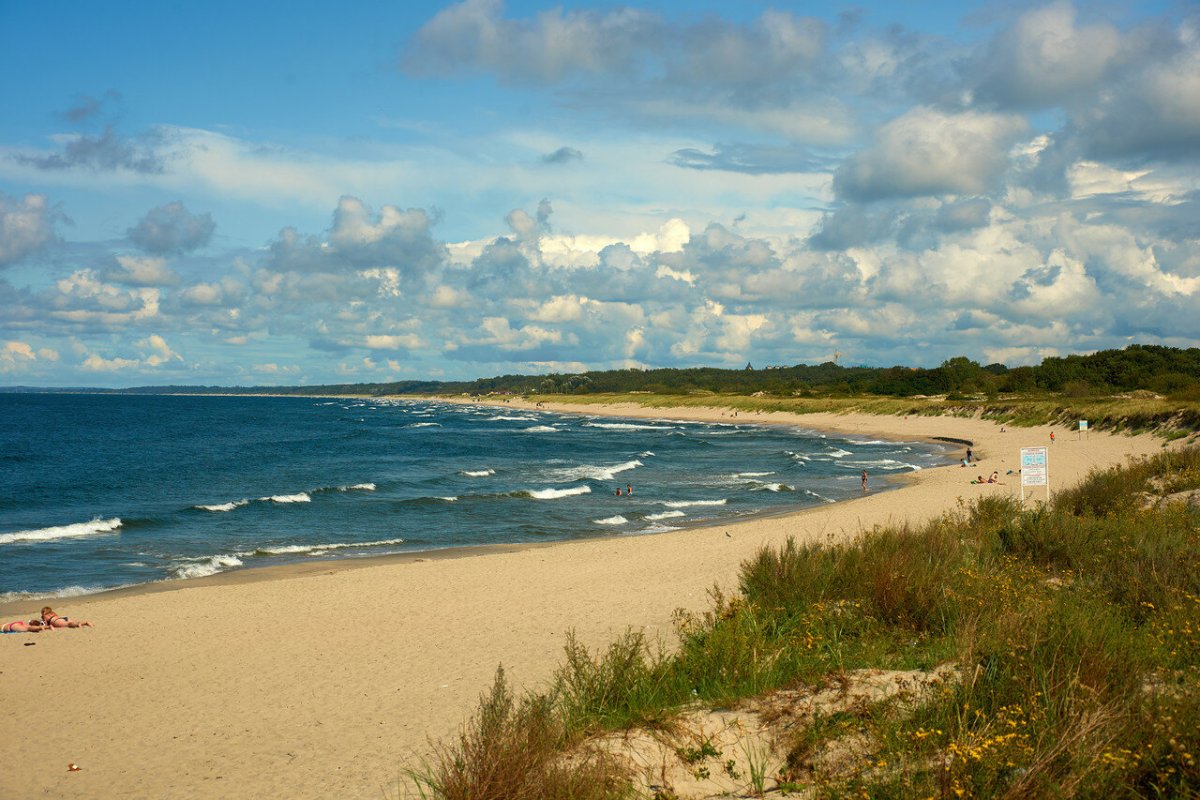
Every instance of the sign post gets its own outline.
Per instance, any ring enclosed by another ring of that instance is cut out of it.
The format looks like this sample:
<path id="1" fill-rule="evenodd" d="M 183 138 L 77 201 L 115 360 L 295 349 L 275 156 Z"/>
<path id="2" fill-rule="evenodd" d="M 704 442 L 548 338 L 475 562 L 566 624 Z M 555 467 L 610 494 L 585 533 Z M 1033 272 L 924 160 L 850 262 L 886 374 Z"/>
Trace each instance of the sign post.
<path id="1" fill-rule="evenodd" d="M 1046 486 L 1046 499 L 1048 503 L 1050 494 L 1048 472 L 1048 447 L 1029 447 L 1020 449 L 1020 478 L 1021 488 L 1020 497 L 1022 505 L 1024 505 L 1025 487 Z"/>

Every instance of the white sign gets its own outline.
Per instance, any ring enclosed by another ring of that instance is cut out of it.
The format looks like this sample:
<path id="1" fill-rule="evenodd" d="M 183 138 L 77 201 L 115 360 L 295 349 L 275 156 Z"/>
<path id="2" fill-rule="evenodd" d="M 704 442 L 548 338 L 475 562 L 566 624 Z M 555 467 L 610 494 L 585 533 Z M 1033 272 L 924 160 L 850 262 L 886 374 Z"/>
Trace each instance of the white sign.
<path id="1" fill-rule="evenodd" d="M 1046 499 L 1049 500 L 1048 455 L 1048 447 L 1035 447 L 1021 448 L 1020 452 L 1021 502 L 1024 503 L 1025 486 L 1046 486 Z"/>
<path id="2" fill-rule="evenodd" d="M 1078 429 L 1081 431 L 1088 431 L 1088 420 L 1079 420 L 1078 425 Z"/>

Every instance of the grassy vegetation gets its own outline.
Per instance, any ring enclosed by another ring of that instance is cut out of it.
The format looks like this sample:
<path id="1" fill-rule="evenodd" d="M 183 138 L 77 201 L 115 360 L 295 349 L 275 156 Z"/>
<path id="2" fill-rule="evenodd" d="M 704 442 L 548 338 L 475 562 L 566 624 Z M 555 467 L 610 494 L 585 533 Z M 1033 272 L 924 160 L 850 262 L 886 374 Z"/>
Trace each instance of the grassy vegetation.
<path id="1" fill-rule="evenodd" d="M 660 409 L 707 407 L 725 408 L 744 413 L 764 412 L 813 413 L 862 413 L 882 415 L 910 415 L 979 417 L 1016 427 L 1053 424 L 1075 427 L 1079 419 L 1088 420 L 1090 428 L 1137 433 L 1153 431 L 1169 439 L 1188 436 L 1200 431 L 1200 402 L 1162 399 L 1151 395 L 1071 398 L 1040 395 L 1006 397 L 1002 400 L 964 399 L 895 398 L 872 396 L 844 397 L 780 397 L 708 393 L 686 395 L 637 393 L 629 394 L 620 393 L 577 395 L 528 395 L 528 400 L 572 404 L 616 404 L 633 402 L 646 407 Z"/>
<path id="2" fill-rule="evenodd" d="M 416 776 L 422 796 L 459 800 L 515 798 L 618 798 L 646 796 L 613 759 L 578 745 L 593 734 L 636 727 L 663 728 L 684 708 L 727 706 L 777 688 L 815 686 L 859 668 L 922 669 L 954 663 L 959 677 L 915 708 L 886 701 L 820 720 L 794 733 L 785 763 L 772 774 L 751 776 L 761 791 L 803 791 L 820 798 L 1195 797 L 1200 788 L 1200 511 L 1182 504 L 1146 505 L 1144 498 L 1200 487 L 1200 450 L 1187 449 L 1093 475 L 1046 506 L 1024 511 L 1006 498 L 985 498 L 919 529 L 882 529 L 851 543 L 832 546 L 795 544 L 764 550 L 741 568 L 739 594 L 729 598 L 716 593 L 710 611 L 678 615 L 678 647 L 665 654 L 631 631 L 600 653 L 590 653 L 573 640 L 550 691 L 512 698 L 501 673 L 473 721 Z M 869 745 L 855 762 L 832 770 L 817 757 L 825 747 L 850 732 Z M 659 787 L 656 797 L 671 798 L 670 787 Z"/>

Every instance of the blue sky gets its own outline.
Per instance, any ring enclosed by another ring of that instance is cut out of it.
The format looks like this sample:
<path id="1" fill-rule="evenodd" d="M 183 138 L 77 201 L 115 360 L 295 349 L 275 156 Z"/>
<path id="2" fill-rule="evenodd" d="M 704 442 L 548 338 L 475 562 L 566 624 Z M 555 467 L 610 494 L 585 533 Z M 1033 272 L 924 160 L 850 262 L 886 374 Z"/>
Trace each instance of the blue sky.
<path id="1" fill-rule="evenodd" d="M 1200 339 L 1200 13 L 1191 2 L 1001 3 L 516 2 L 289 4 L 26 3 L 0 2 L 0 385 L 315 384 L 634 367 L 819 363 L 935 365 L 954 354 L 1013 365 L 1140 341 L 1195 347 Z"/>

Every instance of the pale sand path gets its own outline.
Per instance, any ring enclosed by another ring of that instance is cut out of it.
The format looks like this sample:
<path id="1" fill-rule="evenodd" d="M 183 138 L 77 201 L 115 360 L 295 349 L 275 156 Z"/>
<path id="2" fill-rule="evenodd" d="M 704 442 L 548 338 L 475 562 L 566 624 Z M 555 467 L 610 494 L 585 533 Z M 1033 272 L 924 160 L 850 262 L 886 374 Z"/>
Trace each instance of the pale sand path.
<path id="1" fill-rule="evenodd" d="M 1009 430 L 971 419 L 821 414 L 799 416 L 742 414 L 737 422 L 769 421 L 866 435 L 910 439 L 945 436 L 974 440 L 979 468 L 948 467 L 916 473 L 911 487 L 797 514 L 644 537 L 617 537 L 457 558 L 369 564 L 315 564 L 180 583 L 176 590 L 69 599 L 53 603 L 60 612 L 97 623 L 95 629 L 0 637 L 0 749 L 8 762 L 0 772 L 0 798 L 379 798 L 395 791 L 401 766 L 433 738 L 448 735 L 468 716 L 501 662 L 517 686 L 541 686 L 560 660 L 564 632 L 572 628 L 589 648 L 603 646 L 629 625 L 670 639 L 672 610 L 708 608 L 707 590 L 716 583 L 734 588 L 739 564 L 764 544 L 842 537 L 883 523 L 925 520 L 985 492 L 1016 492 L 1016 485 L 972 487 L 973 474 L 1015 468 L 1019 446 L 1048 444 L 1049 427 Z M 1162 450 L 1161 440 L 1093 433 L 1084 442 L 1059 427 L 1049 466 L 1056 487 L 1074 483 L 1091 468 Z M 729 421 L 719 410 L 671 410 L 563 405 L 561 411 Z M 5 621 L 36 612 L 39 602 L 4 608 Z"/>

